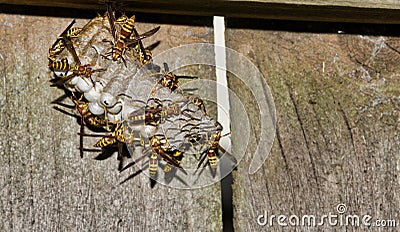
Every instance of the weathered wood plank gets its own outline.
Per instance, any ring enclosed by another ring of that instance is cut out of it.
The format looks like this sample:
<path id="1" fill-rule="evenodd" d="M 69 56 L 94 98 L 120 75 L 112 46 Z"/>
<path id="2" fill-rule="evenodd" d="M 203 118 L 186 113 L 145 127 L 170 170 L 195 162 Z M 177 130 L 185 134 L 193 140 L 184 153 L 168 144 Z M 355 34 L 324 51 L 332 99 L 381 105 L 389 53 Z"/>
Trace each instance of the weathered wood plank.
<path id="1" fill-rule="evenodd" d="M 50 102 L 62 95 L 63 91 L 49 86 L 51 74 L 47 67 L 47 55 L 48 49 L 60 32 L 71 22 L 70 18 L 39 17 L 1 14 L 0 19 L 0 33 L 2 37 L 0 44 L 0 120 L 1 124 L 0 131 L 0 199 L 1 231 L 61 231 L 65 230 L 82 231 L 143 231 L 158 230 L 181 231 L 196 231 L 200 228 L 205 231 L 222 231 L 220 188 L 218 184 L 202 189 L 187 191 L 156 185 L 154 189 L 150 188 L 149 179 L 143 175 L 138 175 L 123 184 L 119 184 L 134 172 L 129 171 L 119 174 L 117 169 L 119 163 L 116 159 L 116 154 L 109 157 L 98 157 L 98 152 L 86 152 L 83 158 L 79 158 L 78 141 L 79 124 L 76 119 L 52 109 Z M 156 38 L 151 38 L 145 42 L 151 44 L 159 39 L 162 43 L 153 51 L 155 55 L 171 47 L 192 42 L 212 42 L 212 29 L 208 27 L 196 27 L 163 25 Z M 91 148 L 97 138 L 85 138 L 85 147 Z M 136 26 L 144 31 L 156 25 L 142 23 Z M 86 24 L 87 19 L 77 19 L 77 26 Z M 74 114 L 74 110 L 67 110 Z"/>
<path id="2" fill-rule="evenodd" d="M 199 15 L 208 16 L 219 15 L 229 17 L 261 18 L 274 19 L 297 20 L 325 21 L 344 22 L 381 23 L 400 23 L 400 17 L 398 11 L 400 7 L 397 0 L 370 0 L 366 1 L 356 0 L 339 1 L 283 0 L 279 1 L 275 0 L 267 0 L 233 1 L 229 0 L 219 1 L 172 1 L 154 0 L 150 1 L 134 0 L 124 1 L 124 8 L 129 11 L 189 15 Z M 57 0 L 53 1 L 41 0 L 35 0 L 31 1 L 23 0 L 2 0 L 0 3 L 18 5 L 57 7 L 85 9 L 104 9 L 103 2 L 95 0 L 84 1 L 78 0 L 71 1 Z M 8 6 L 4 5 L 1 7 L 5 8 Z"/>
<path id="3" fill-rule="evenodd" d="M 227 46 L 244 54 L 254 62 L 263 74 L 272 90 L 277 112 L 277 133 L 272 151 L 262 169 L 253 175 L 248 175 L 248 169 L 259 133 L 258 128 L 253 129 L 251 143 L 245 157 L 234 174 L 234 193 L 235 227 L 238 231 L 257 231 L 261 229 L 277 231 L 331 230 L 337 227 L 326 224 L 316 227 L 277 226 L 277 218 L 274 219 L 274 226 L 270 228 L 258 226 L 256 219 L 266 210 L 269 215 L 296 215 L 300 217 L 309 214 L 319 217 L 327 213 L 338 214 L 336 207 L 339 203 L 347 204 L 348 210 L 344 215 L 371 215 L 375 219 L 399 219 L 399 178 L 398 171 L 400 142 L 398 133 L 399 123 L 399 101 L 400 87 L 399 83 L 400 39 L 396 37 L 300 33 L 293 32 L 232 29 L 227 29 Z M 251 117 L 252 125 L 258 125 L 257 112 L 252 111 L 252 96 L 235 78 L 230 78 L 230 85 L 241 97 L 252 113 Z M 353 227 L 347 226 L 348 230 L 363 231 L 363 227 Z M 245 43 L 241 41 L 259 41 L 255 43 Z M 233 125 L 241 119 L 233 118 Z"/>

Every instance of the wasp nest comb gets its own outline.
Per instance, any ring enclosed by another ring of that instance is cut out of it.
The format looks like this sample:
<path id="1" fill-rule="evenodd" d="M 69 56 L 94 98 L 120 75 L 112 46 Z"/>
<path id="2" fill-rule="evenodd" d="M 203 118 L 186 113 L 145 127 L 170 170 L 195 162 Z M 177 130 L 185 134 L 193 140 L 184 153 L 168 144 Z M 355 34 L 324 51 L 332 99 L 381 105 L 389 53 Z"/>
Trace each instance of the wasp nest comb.
<path id="1" fill-rule="evenodd" d="M 186 93 L 179 88 L 179 79 L 192 77 L 177 76 L 170 72 L 167 62 L 159 65 L 152 62 L 152 56 L 150 51 L 144 47 L 142 40 L 155 34 L 161 27 L 157 27 L 140 35 L 135 26 L 135 16 L 129 17 L 122 13 L 120 17 L 116 18 L 114 9 L 109 4 L 105 15 L 94 18 L 82 28 L 74 28 L 74 19 L 49 49 L 49 67 L 54 73 L 53 85 L 64 88 L 75 105 L 84 126 L 102 128 L 108 132 L 93 146 L 100 147 L 118 146 L 119 155 L 121 155 L 123 146 L 127 147 L 134 163 L 146 169 L 152 178 L 159 178 L 168 179 L 168 173 L 175 175 L 193 176 L 199 167 L 209 166 L 212 173 L 217 169 L 218 151 L 223 150 L 219 143 L 221 136 L 222 126 L 207 115 L 202 99 L 197 96 Z M 164 172 L 158 172 L 159 167 L 163 167 Z"/>

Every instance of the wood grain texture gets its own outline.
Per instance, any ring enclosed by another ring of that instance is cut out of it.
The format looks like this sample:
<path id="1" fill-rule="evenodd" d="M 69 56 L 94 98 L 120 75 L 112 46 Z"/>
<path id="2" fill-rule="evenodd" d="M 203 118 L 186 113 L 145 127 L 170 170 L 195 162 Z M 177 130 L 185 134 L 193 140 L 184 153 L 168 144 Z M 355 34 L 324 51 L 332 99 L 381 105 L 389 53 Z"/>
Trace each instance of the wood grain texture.
<path id="1" fill-rule="evenodd" d="M 128 0 L 121 3 L 126 10 L 138 12 L 190 15 L 197 15 L 210 16 L 217 15 L 230 17 L 261 18 L 274 19 L 297 20 L 325 21 L 342 22 L 381 23 L 400 23 L 400 17 L 398 11 L 400 7 L 397 0 L 370 0 L 366 1 L 356 0 L 329 1 L 293 0 L 259 0 L 237 1 L 232 0 L 216 1 L 182 1 L 184 0 L 174 1 L 152 0 L 153 1 L 133 0 Z M 49 7 L 59 7 L 81 9 L 93 9 L 95 10 L 104 9 L 104 1 L 93 0 L 85 1 L 77 0 L 71 1 L 57 0 L 53 1 L 41 0 L 2 0 L 0 3 L 11 5 L 23 5 Z M 2 5 L 4 9 L 8 5 Z"/>
<path id="2" fill-rule="evenodd" d="M 76 119 L 53 109 L 50 103 L 62 95 L 63 91 L 49 86 L 50 72 L 47 67 L 47 55 L 48 49 L 60 32 L 71 22 L 70 18 L 39 17 L 2 14 L 0 18 L 0 33 L 2 37 L 0 44 L 0 163 L 0 205 L 0 231 L 157 231 L 198 231 L 198 227 L 204 231 L 222 231 L 220 188 L 218 184 L 197 190 L 180 190 L 157 185 L 151 190 L 148 177 L 140 174 L 122 184 L 119 184 L 133 173 L 129 171 L 119 174 L 116 153 L 109 157 L 100 157 L 98 152 L 86 152 L 83 158 L 79 158 L 78 141 L 79 124 Z M 148 45 L 160 39 L 162 44 L 153 51 L 154 55 L 173 46 L 193 42 L 212 42 L 212 29 L 204 27 L 174 26 L 164 24 L 156 38 L 146 41 Z M 86 148 L 91 148 L 97 138 L 85 138 L 84 144 Z M 156 25 L 142 23 L 137 26 L 140 31 L 150 29 Z M 83 26 L 87 19 L 77 19 L 77 26 Z M 76 111 L 66 109 L 72 113 Z"/>
<path id="3" fill-rule="evenodd" d="M 330 213 L 337 214 L 336 206 L 340 203 L 346 204 L 348 209 L 347 214 L 370 215 L 375 219 L 392 219 L 399 220 L 399 158 L 400 142 L 398 133 L 399 127 L 399 118 L 400 70 L 397 61 L 400 55 L 396 49 L 400 40 L 396 37 L 300 33 L 276 31 L 226 29 L 227 46 L 242 53 L 253 61 L 263 74 L 272 91 L 277 111 L 277 130 L 273 148 L 263 167 L 253 175 L 248 175 L 248 169 L 259 133 L 257 115 L 251 95 L 238 80 L 230 78 L 230 87 L 240 94 L 247 106 L 251 116 L 252 131 L 251 142 L 245 157 L 234 174 L 234 199 L 235 227 L 237 231 L 324 231 L 334 230 L 338 228 L 326 225 L 315 227 L 279 227 L 275 218 L 273 227 L 262 227 L 257 224 L 257 217 L 267 211 L 269 215 L 296 215 L 300 217 L 307 214 L 319 216 Z M 354 231 L 364 231 L 365 227 L 349 227 L 345 230 Z M 243 43 L 243 41 L 259 41 L 256 43 Z"/>
<path id="4" fill-rule="evenodd" d="M 266 210 L 270 214 L 298 215 L 336 213 L 336 204 L 345 203 L 350 214 L 368 214 L 377 219 L 399 219 L 399 111 L 399 71 L 398 37 L 300 33 L 264 30 L 228 29 L 226 35 L 227 45 L 250 58 L 264 75 L 272 91 L 277 109 L 277 133 L 272 151 L 262 169 L 253 175 L 248 175 L 248 169 L 259 131 L 258 109 L 253 107 L 254 101 L 249 91 L 237 80 L 230 78 L 229 86 L 241 97 L 251 117 L 252 141 L 245 157 L 234 174 L 234 191 L 235 227 L 237 231 L 281 230 L 292 231 L 303 231 L 309 228 L 283 228 L 276 225 L 271 228 L 257 226 L 256 218 Z M 215 185 L 200 190 L 184 191 L 158 186 L 151 190 L 147 176 L 139 175 L 120 185 L 131 173 L 118 174 L 116 156 L 99 157 L 97 153 L 85 153 L 83 160 L 79 157 L 77 132 L 80 128 L 76 120 L 51 108 L 51 102 L 64 93 L 60 90 L 49 87 L 50 72 L 47 68 L 47 50 L 59 32 L 70 22 L 71 18 L 53 18 L 2 14 L 0 18 L 0 121 L 0 201 L 0 231 L 61 231 L 65 230 L 84 231 L 147 231 L 151 230 L 178 231 L 221 231 L 221 207 L 219 186 Z M 163 24 L 157 38 L 146 39 L 146 44 L 162 41 L 153 54 L 181 44 L 196 42 L 212 42 L 212 29 L 208 27 L 174 26 Z M 311 231 L 332 230 L 328 225 L 310 229 Z M 139 27 L 144 32 L 155 25 L 142 23 Z M 96 139 L 85 139 L 85 147 L 91 147 Z M 346 227 L 347 230 L 361 231 L 366 228 Z M 83 25 L 87 20 L 78 19 L 78 25 Z"/>

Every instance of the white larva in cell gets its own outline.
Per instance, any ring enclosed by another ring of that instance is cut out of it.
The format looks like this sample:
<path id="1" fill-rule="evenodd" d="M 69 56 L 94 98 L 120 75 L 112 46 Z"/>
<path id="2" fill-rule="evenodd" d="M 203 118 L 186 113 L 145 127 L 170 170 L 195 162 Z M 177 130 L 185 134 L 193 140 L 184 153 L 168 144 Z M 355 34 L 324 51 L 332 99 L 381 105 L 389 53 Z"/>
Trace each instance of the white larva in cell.
<path id="1" fill-rule="evenodd" d="M 80 77 L 79 77 L 77 82 L 75 86 L 75 87 L 79 92 L 83 92 L 84 93 L 89 91 L 93 88 L 93 84 L 90 79 L 87 78 L 83 79 Z"/>
<path id="2" fill-rule="evenodd" d="M 90 102 L 96 102 L 100 99 L 101 95 L 101 92 L 96 88 L 96 84 L 95 87 L 88 91 L 89 92 L 84 93 L 84 97 Z"/>
<path id="3" fill-rule="evenodd" d="M 103 93 L 100 98 L 100 100 L 99 104 L 100 104 L 108 108 L 112 107 L 117 103 L 117 99 L 112 95 L 109 93 Z"/>
<path id="4" fill-rule="evenodd" d="M 73 77 L 70 81 L 70 84 L 75 86 L 77 83 L 80 77 L 78 76 Z"/>
<path id="5" fill-rule="evenodd" d="M 100 93 L 103 91 L 104 87 L 103 83 L 99 81 L 97 81 L 96 80 L 95 85 L 94 89 L 95 87 L 97 92 L 98 91 Z"/>
<path id="6" fill-rule="evenodd" d="M 117 102 L 113 107 L 107 109 L 107 111 L 113 114 L 116 114 L 121 112 L 123 104 L 121 102 Z"/>
<path id="7" fill-rule="evenodd" d="M 122 120 L 121 115 L 121 113 L 117 114 L 107 113 L 107 119 L 112 122 L 118 122 Z"/>
<path id="8" fill-rule="evenodd" d="M 88 104 L 90 112 L 95 115 L 100 115 L 104 114 L 104 108 L 100 106 L 100 105 L 96 103 L 98 102 L 89 102 Z"/>

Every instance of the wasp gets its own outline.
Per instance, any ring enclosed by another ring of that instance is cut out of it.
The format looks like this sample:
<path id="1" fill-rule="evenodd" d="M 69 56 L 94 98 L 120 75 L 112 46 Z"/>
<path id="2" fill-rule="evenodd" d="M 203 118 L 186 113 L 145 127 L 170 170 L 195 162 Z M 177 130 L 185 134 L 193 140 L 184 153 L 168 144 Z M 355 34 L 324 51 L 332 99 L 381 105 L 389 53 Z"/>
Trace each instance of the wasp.
<path id="1" fill-rule="evenodd" d="M 68 60 L 67 58 L 63 58 L 63 59 L 56 61 L 50 62 L 48 66 L 50 66 L 48 67 L 54 71 L 65 71 L 67 73 L 71 68 L 71 67 L 68 62 Z"/>
<path id="2" fill-rule="evenodd" d="M 154 176 L 157 172 L 158 166 L 158 157 L 156 153 L 152 153 L 150 156 L 149 161 L 149 172 L 150 176 Z"/>
<path id="3" fill-rule="evenodd" d="M 65 45 L 70 52 L 76 64 L 77 65 L 73 66 L 69 65 L 68 60 L 65 58 L 59 61 L 50 62 L 49 67 L 53 70 L 65 71 L 66 73 L 71 72 L 73 73 L 69 75 L 62 78 L 54 84 L 59 85 L 60 85 L 73 78 L 76 76 L 82 76 L 84 81 L 87 82 L 86 79 L 87 78 L 91 80 L 93 84 L 94 83 L 91 77 L 93 73 L 106 71 L 107 69 L 103 68 L 99 69 L 94 69 L 89 66 L 91 66 L 90 64 L 82 65 L 80 60 L 72 43 L 68 38 L 63 39 Z"/>
<path id="4" fill-rule="evenodd" d="M 117 142 L 125 143 L 126 142 L 131 142 L 134 138 L 133 133 L 126 136 L 124 133 L 124 128 L 125 128 L 122 123 L 119 123 L 110 135 L 107 135 L 102 138 L 97 142 L 95 143 L 94 147 L 104 147 L 108 146 Z"/>
<path id="5" fill-rule="evenodd" d="M 160 113 L 160 114 L 162 118 L 166 118 L 174 116 L 178 116 L 180 114 L 181 110 L 181 108 L 176 104 L 171 104 L 169 105 L 163 108 L 163 109 Z"/>
<path id="6" fill-rule="evenodd" d="M 191 111 L 187 109 L 181 111 L 182 106 L 177 103 L 172 103 L 165 106 L 162 101 L 156 98 L 151 98 L 147 101 L 153 101 L 157 104 L 153 105 L 149 105 L 148 102 L 145 107 L 141 108 L 130 113 L 128 117 L 128 121 L 135 124 L 140 124 L 151 125 L 156 126 L 164 122 L 169 118 L 175 116 L 179 116 L 181 112 L 184 115 L 188 116 L 187 111 Z"/>
<path id="7" fill-rule="evenodd" d="M 216 125 L 217 132 L 212 133 L 209 140 L 210 142 L 208 150 L 204 153 L 206 153 L 201 160 L 198 165 L 198 169 L 199 168 L 205 159 L 206 158 L 207 158 L 211 168 L 214 170 L 218 169 L 217 168 L 218 156 L 218 151 L 220 150 L 225 153 L 226 151 L 219 144 L 219 142 L 222 136 L 221 134 L 222 132 L 222 125 L 218 122 L 217 121 L 215 127 Z M 224 135 L 225 136 L 229 134 L 231 133 Z"/>
<path id="8" fill-rule="evenodd" d="M 126 62 L 123 56 L 128 48 L 132 45 L 136 43 L 139 48 L 134 51 L 141 55 L 141 51 L 144 51 L 144 57 L 141 61 L 142 65 L 149 60 L 148 56 L 141 41 L 141 40 L 154 34 L 161 28 L 157 27 L 143 34 L 139 35 L 134 25 L 135 21 L 135 15 L 129 18 L 124 15 L 117 19 L 116 21 L 113 10 L 110 3 L 107 4 L 107 13 L 111 30 L 112 35 L 114 39 L 114 42 L 108 41 L 114 44 L 110 47 L 111 51 L 102 56 L 106 58 L 111 55 L 113 61 L 121 62 L 122 61 L 126 67 Z M 122 24 L 119 35 L 118 35 L 114 24 Z M 102 41 L 107 42 L 107 39 Z"/>
<path id="9" fill-rule="evenodd" d="M 55 61 L 57 56 L 65 49 L 65 45 L 64 38 L 69 39 L 78 37 L 78 36 L 82 29 L 80 28 L 72 28 L 73 24 L 76 22 L 75 19 L 69 24 L 69 25 L 60 35 L 55 42 L 49 49 L 49 55 L 48 57 L 50 61 L 51 62 Z"/>
<path id="10" fill-rule="evenodd" d="M 83 157 L 83 136 L 87 134 L 84 133 L 84 125 L 88 125 L 99 128 L 104 128 L 104 126 L 108 126 L 108 121 L 105 120 L 97 116 L 92 114 L 89 109 L 88 103 L 84 101 L 82 101 L 83 95 L 81 95 L 78 99 L 73 92 L 69 96 L 75 105 L 75 106 L 77 110 L 80 115 L 81 120 L 80 129 L 80 133 L 78 133 L 80 136 L 80 145 L 81 157 Z"/>
<path id="11" fill-rule="evenodd" d="M 161 117 L 160 113 L 163 109 L 163 105 L 162 101 L 156 98 L 149 98 L 147 102 L 144 107 L 138 109 L 130 113 L 128 117 L 128 122 L 130 122 L 136 124 L 141 124 L 157 126 L 161 121 Z M 156 105 L 152 105 L 148 103 L 152 100 L 155 104 Z"/>
<path id="12" fill-rule="evenodd" d="M 217 130 L 218 131 L 211 134 L 210 142 L 211 140 L 210 147 L 207 152 L 207 156 L 209 164 L 210 164 L 211 168 L 215 170 L 217 167 L 217 158 L 218 148 L 220 148 L 219 142 L 222 136 L 221 137 L 222 129 L 222 125 L 218 122 L 216 122 Z"/>
<path id="13" fill-rule="evenodd" d="M 117 142 L 114 131 L 111 135 L 107 135 L 103 137 L 92 146 L 96 147 L 105 147 L 113 144 Z"/>
<path id="14" fill-rule="evenodd" d="M 141 40 L 146 37 L 148 37 L 156 33 L 160 28 L 160 27 L 153 28 L 153 29 L 141 35 L 140 36 L 134 25 L 134 23 L 135 15 L 130 18 L 128 18 L 124 13 L 122 16 L 118 18 L 115 22 L 120 24 L 123 23 L 121 27 L 120 37 L 121 37 L 123 32 L 124 32 L 124 36 L 123 41 L 125 41 L 127 47 L 132 46 L 130 45 L 136 44 L 133 48 L 141 64 L 145 64 L 151 60 L 152 56 L 151 52 L 149 49 L 145 49 Z M 112 13 L 111 7 L 109 11 L 108 9 L 108 14 Z M 129 34 L 129 38 L 127 38 L 128 36 Z"/>
<path id="15" fill-rule="evenodd" d="M 145 48 L 144 49 L 143 51 L 141 48 L 143 46 L 138 45 L 134 47 L 134 49 L 139 58 L 139 60 L 141 64 L 145 64 L 149 62 L 152 58 L 152 54 L 150 50 Z"/>
<path id="16" fill-rule="evenodd" d="M 133 141 L 134 137 L 134 133 L 125 133 L 125 129 L 127 129 L 122 123 L 118 123 L 112 133 L 109 135 L 104 136 L 98 141 L 94 144 L 94 147 L 107 147 L 116 143 L 117 143 L 118 149 L 118 160 L 122 160 L 123 148 L 124 143 L 129 143 Z"/>
<path id="17" fill-rule="evenodd" d="M 149 159 L 149 174 L 154 177 L 157 172 L 158 168 L 158 161 L 159 157 L 158 157 L 157 153 L 152 153 Z M 180 164 L 181 161 L 183 157 L 183 152 L 176 150 L 166 150 L 164 152 L 174 159 Z M 163 171 L 166 173 L 172 170 L 173 167 L 176 166 L 175 164 L 172 166 L 167 160 L 167 163 L 164 168 Z M 161 155 L 164 156 L 165 156 L 165 154 Z M 184 171 L 183 171 L 184 173 L 186 172 Z"/>
<path id="18" fill-rule="evenodd" d="M 129 121 L 137 124 L 139 123 L 143 123 L 146 125 L 151 125 L 156 126 L 160 123 L 164 122 L 166 118 L 173 116 L 179 115 L 180 111 L 179 105 L 175 104 L 170 104 L 166 106 L 164 106 L 163 102 L 160 100 L 156 98 L 150 98 L 144 107 L 134 111 L 129 114 L 128 119 Z M 149 104 L 150 101 L 152 101 L 156 104 Z"/>
<path id="19" fill-rule="evenodd" d="M 89 108 L 88 102 L 82 101 L 83 95 L 81 95 L 79 99 L 73 94 L 72 94 L 71 98 L 74 103 L 79 114 L 81 115 L 82 119 L 82 124 L 84 125 L 88 125 L 93 126 L 99 128 L 103 128 L 105 125 L 108 129 L 109 127 L 109 121 L 102 118 L 96 115 L 92 114 Z"/>
<path id="20" fill-rule="evenodd" d="M 71 98 L 75 105 L 78 112 L 81 116 L 83 125 L 88 125 L 93 126 L 99 128 L 101 128 L 108 125 L 108 121 L 100 118 L 100 117 L 97 116 L 92 114 L 89 109 L 88 103 L 81 100 L 81 98 L 84 96 L 82 95 L 78 100 L 73 94 Z"/>
<path id="21" fill-rule="evenodd" d="M 186 76 L 177 76 L 171 72 L 170 73 L 168 65 L 167 63 L 163 63 L 164 68 L 164 72 L 159 79 L 156 84 L 153 88 L 151 92 L 151 93 L 154 97 L 154 95 L 157 89 L 157 85 L 160 84 L 161 86 L 169 88 L 171 92 L 179 88 L 179 79 L 185 78 L 186 79 L 194 79 L 198 77 Z"/>
<path id="22" fill-rule="evenodd" d="M 49 54 L 48 58 L 50 62 L 55 61 L 57 56 L 64 50 L 65 46 L 63 40 L 57 40 L 55 44 L 50 48 L 49 49 Z"/>
<path id="23" fill-rule="evenodd" d="M 138 163 L 143 159 L 148 156 L 148 163 L 149 173 L 151 177 L 154 177 L 157 173 L 159 167 L 160 161 L 159 163 L 160 158 L 159 154 L 155 152 L 150 149 L 146 148 L 146 150 L 143 154 L 143 155 L 126 166 L 120 170 L 121 172 L 125 170 L 133 165 Z M 173 166 L 167 162 L 163 170 L 166 173 L 172 170 Z M 182 152 L 176 151 L 178 152 L 173 151 L 175 152 L 175 156 L 179 156 L 183 157 Z M 186 173 L 184 170 L 182 172 Z"/>
<path id="24" fill-rule="evenodd" d="M 183 158 L 183 152 L 180 151 L 176 149 L 171 148 L 166 138 L 161 139 L 155 135 L 150 138 L 149 144 L 153 152 L 157 154 L 170 165 L 180 168 L 186 175 L 187 173 L 183 169 L 181 165 L 180 166 L 181 161 Z"/>
<path id="25" fill-rule="evenodd" d="M 126 22 L 126 20 L 130 19 L 123 13 L 122 14 L 119 18 L 115 20 L 115 23 L 120 24 Z"/>
<path id="26" fill-rule="evenodd" d="M 161 121 L 161 117 L 159 113 L 161 109 L 151 109 L 141 108 L 139 109 L 134 111 L 130 113 L 128 117 L 128 121 L 135 124 L 141 124 L 157 126 Z"/>
<path id="27" fill-rule="evenodd" d="M 206 117 L 207 115 L 206 111 L 203 100 L 200 98 L 196 96 L 191 96 L 190 99 L 193 103 L 194 104 L 203 112 Z"/>
<path id="28" fill-rule="evenodd" d="M 123 151 L 123 147 L 124 143 L 130 143 L 134 140 L 134 136 L 133 133 L 126 135 L 124 134 L 125 128 L 122 123 L 112 125 L 114 129 L 111 129 L 107 128 L 108 131 L 112 131 L 112 133 L 104 136 L 102 135 L 94 134 L 96 135 L 90 134 L 83 134 L 83 132 L 77 134 L 93 137 L 97 137 L 101 136 L 102 138 L 96 142 L 93 146 L 96 147 L 108 147 L 117 143 L 118 151 L 118 155 L 117 159 L 120 160 L 122 159 Z"/>
<path id="29" fill-rule="evenodd" d="M 196 112 L 188 108 L 183 109 L 186 104 L 187 106 L 188 102 L 185 98 L 185 100 L 181 101 L 177 101 L 170 104 L 162 108 L 164 109 L 160 112 L 162 118 L 167 118 L 175 116 L 183 115 L 191 119 L 192 120 L 201 120 L 192 116 L 194 115 L 190 114 Z M 183 103 L 181 104 L 179 104 L 179 102 Z M 183 118 L 181 117 L 178 120 Z"/>
<path id="30" fill-rule="evenodd" d="M 217 167 L 217 156 L 218 148 L 219 144 L 215 146 L 215 145 L 210 146 L 209 150 L 207 151 L 207 155 L 208 161 L 211 167 L 211 168 L 215 170 Z M 221 135 L 217 135 L 215 136 L 219 136 Z"/>

